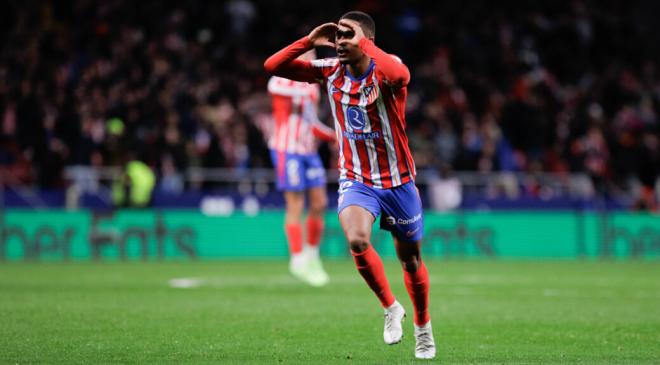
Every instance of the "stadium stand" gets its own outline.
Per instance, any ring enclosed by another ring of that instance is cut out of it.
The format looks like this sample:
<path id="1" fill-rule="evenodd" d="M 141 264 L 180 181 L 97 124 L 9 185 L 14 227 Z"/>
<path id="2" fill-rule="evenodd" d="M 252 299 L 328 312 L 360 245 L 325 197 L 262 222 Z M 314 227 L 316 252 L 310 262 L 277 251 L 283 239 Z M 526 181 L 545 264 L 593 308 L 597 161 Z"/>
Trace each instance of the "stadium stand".
<path id="1" fill-rule="evenodd" d="M 62 192 L 72 184 L 72 165 L 85 177 L 122 164 L 130 153 L 157 171 L 159 197 L 219 188 L 209 179 L 191 177 L 190 170 L 224 168 L 240 171 L 271 167 L 262 132 L 270 124 L 263 59 L 294 36 L 305 35 L 314 24 L 335 19 L 348 7 L 366 10 L 376 17 L 382 49 L 397 49 L 412 71 L 407 116 L 411 148 L 421 174 L 451 178 L 458 171 L 499 177 L 500 195 L 523 189 L 523 197 L 540 197 L 544 191 L 524 178 L 531 175 L 586 176 L 591 189 L 605 197 L 627 196 L 621 207 L 657 210 L 658 178 L 660 167 L 660 57 L 657 46 L 660 37 L 654 17 L 660 5 L 654 1 L 598 2 L 599 7 L 589 7 L 593 1 L 561 1 L 546 3 L 504 0 L 494 10 L 487 1 L 455 2 L 418 2 L 370 0 L 334 3 L 321 9 L 312 2 L 235 0 L 223 2 L 190 1 L 167 5 L 157 1 L 112 1 L 101 4 L 79 0 L 69 2 L 8 1 L 0 19 L 0 163 L 5 187 L 35 187 L 41 192 Z M 333 147 L 323 146 L 323 157 L 328 169 L 335 166 Z M 329 124 L 329 111 L 321 110 Z"/>

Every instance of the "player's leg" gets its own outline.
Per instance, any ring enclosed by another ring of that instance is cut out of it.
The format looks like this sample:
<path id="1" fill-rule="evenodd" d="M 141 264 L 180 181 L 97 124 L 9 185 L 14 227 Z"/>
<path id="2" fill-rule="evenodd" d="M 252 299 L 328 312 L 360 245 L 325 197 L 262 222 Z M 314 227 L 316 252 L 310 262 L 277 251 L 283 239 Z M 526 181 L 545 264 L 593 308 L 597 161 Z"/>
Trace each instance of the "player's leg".
<path id="1" fill-rule="evenodd" d="M 289 268 L 291 273 L 301 280 L 305 280 L 306 266 L 306 262 L 303 252 L 303 236 L 302 217 L 304 210 L 305 203 L 303 174 L 299 156 L 285 153 L 281 151 L 271 150 L 271 157 L 276 173 L 276 185 L 278 190 L 283 192 L 285 203 L 285 214 L 284 229 L 289 249 L 290 257 Z"/>
<path id="2" fill-rule="evenodd" d="M 307 238 L 306 242 L 310 257 L 314 257 L 318 258 L 319 246 L 324 228 L 324 217 L 328 203 L 327 198 L 325 170 L 322 162 L 318 154 L 312 154 L 305 157 L 304 161 L 305 167 L 305 184 L 307 188 L 309 201 L 306 223 Z"/>
<path id="3" fill-rule="evenodd" d="M 405 285 L 414 307 L 414 324 L 422 326 L 429 322 L 430 318 L 428 310 L 429 296 L 429 277 L 428 272 L 420 255 L 420 241 L 412 242 L 405 242 L 393 235 L 398 258 L 403 268 L 404 279 Z"/>
<path id="4" fill-rule="evenodd" d="M 308 190 L 309 196 L 308 213 L 306 221 L 306 229 L 307 237 L 304 250 L 308 260 L 308 270 L 311 280 L 318 286 L 326 285 L 329 281 L 329 277 L 323 267 L 320 257 L 320 243 L 324 228 L 324 217 L 327 206 L 327 193 L 324 185 L 311 188 Z"/>
<path id="5" fill-rule="evenodd" d="M 319 247 L 324 226 L 324 216 L 327 206 L 326 178 L 323 164 L 318 154 L 306 155 L 301 161 L 304 165 L 304 183 L 307 189 L 309 197 L 309 206 L 308 215 L 305 223 L 306 229 L 306 242 L 304 246 L 304 251 L 308 261 L 308 278 L 311 285 L 321 286 L 328 283 L 329 278 L 322 265 L 319 253 Z"/>
<path id="6" fill-rule="evenodd" d="M 395 299 L 389 287 L 389 284 L 385 275 L 382 261 L 370 242 L 371 228 L 374 218 L 370 212 L 361 206 L 351 205 L 341 211 L 339 217 L 341 225 L 353 256 L 358 270 L 369 286 L 374 292 L 380 301 L 383 307 L 387 307 L 391 305 Z"/>
<path id="7" fill-rule="evenodd" d="M 395 300 L 386 277 L 381 259 L 378 254 L 373 248 L 370 242 L 373 222 L 380 212 L 380 208 L 377 199 L 371 195 L 366 186 L 351 181 L 347 181 L 340 184 L 339 211 L 339 220 L 358 270 L 368 285 L 377 296 L 383 307 L 388 307 L 393 304 Z"/>
<path id="8" fill-rule="evenodd" d="M 429 291 L 430 285 L 428 271 L 420 255 L 421 241 L 408 242 L 402 240 L 393 234 L 397 255 L 403 268 L 405 286 L 408 292 L 414 308 L 414 332 L 416 341 L 415 354 L 417 358 L 428 359 L 434 358 L 436 352 L 429 312 Z"/>
<path id="9" fill-rule="evenodd" d="M 324 216 L 328 205 L 327 196 L 327 192 L 324 185 L 311 188 L 308 191 L 309 202 L 306 223 L 307 238 L 306 242 L 310 248 L 310 253 L 318 257 L 319 248 L 324 229 Z"/>
<path id="10" fill-rule="evenodd" d="M 383 207 L 383 216 L 381 220 L 381 228 L 392 232 L 398 256 L 403 268 L 404 280 L 406 287 L 414 307 L 414 316 L 416 347 L 416 358 L 433 358 L 435 354 L 435 348 L 432 333 L 428 308 L 429 300 L 429 279 L 427 270 L 421 258 L 420 245 L 423 234 L 423 216 L 421 200 L 418 191 L 413 182 L 380 192 L 381 200 Z"/>
<path id="11" fill-rule="evenodd" d="M 365 186 L 346 181 L 346 184 L 342 184 L 339 207 L 340 213 L 339 217 L 341 225 L 347 240 L 358 271 L 367 284 L 377 297 L 384 309 L 385 319 L 383 337 L 386 344 L 395 344 L 400 342 L 403 335 L 401 323 L 406 314 L 403 308 L 396 300 L 391 290 L 386 276 L 381 258 L 374 249 L 370 242 L 372 225 L 380 211 L 379 204 L 375 196 L 370 195 Z"/>
<path id="12" fill-rule="evenodd" d="M 284 191 L 285 205 L 285 232 L 289 248 L 290 258 L 289 269 L 296 276 L 303 275 L 306 263 L 305 257 L 303 254 L 303 234 L 302 219 L 305 203 L 305 198 L 303 192 L 295 191 Z"/>

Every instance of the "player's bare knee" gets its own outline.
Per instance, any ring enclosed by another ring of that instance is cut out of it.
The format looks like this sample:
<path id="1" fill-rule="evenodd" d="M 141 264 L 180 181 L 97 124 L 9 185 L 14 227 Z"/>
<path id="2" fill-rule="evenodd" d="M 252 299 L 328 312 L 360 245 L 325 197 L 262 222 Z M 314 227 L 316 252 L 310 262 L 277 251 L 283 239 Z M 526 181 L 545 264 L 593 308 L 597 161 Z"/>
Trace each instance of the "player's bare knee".
<path id="1" fill-rule="evenodd" d="M 310 209 L 309 207 L 310 214 L 319 216 L 323 215 L 327 208 L 327 200 L 323 200 L 319 201 L 315 201 L 310 203 Z"/>
<path id="2" fill-rule="evenodd" d="M 348 241 L 351 251 L 356 252 L 354 253 L 359 253 L 363 252 L 367 250 L 369 246 L 369 242 L 368 235 L 364 232 L 357 232 L 348 235 Z"/>
<path id="3" fill-rule="evenodd" d="M 419 262 L 416 257 L 412 257 L 400 260 L 400 261 L 404 270 L 410 273 L 414 273 L 418 270 L 419 266 Z"/>
<path id="4" fill-rule="evenodd" d="M 355 240 L 353 241 L 349 241 L 350 250 L 355 253 L 361 253 L 367 250 L 369 246 L 369 243 L 365 241 L 359 240 Z"/>

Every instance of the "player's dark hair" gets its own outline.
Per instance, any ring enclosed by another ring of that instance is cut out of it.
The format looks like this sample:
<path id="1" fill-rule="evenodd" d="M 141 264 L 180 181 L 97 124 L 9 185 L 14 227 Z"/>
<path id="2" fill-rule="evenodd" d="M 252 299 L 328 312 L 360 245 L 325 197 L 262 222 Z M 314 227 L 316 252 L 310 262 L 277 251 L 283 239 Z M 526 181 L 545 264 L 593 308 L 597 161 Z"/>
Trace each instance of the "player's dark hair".
<path id="1" fill-rule="evenodd" d="M 366 37 L 369 38 L 375 37 L 375 29 L 376 31 L 375 23 L 372 17 L 366 13 L 359 11 L 350 11 L 341 16 L 340 20 L 343 19 L 347 19 L 355 21 L 359 23 Z"/>

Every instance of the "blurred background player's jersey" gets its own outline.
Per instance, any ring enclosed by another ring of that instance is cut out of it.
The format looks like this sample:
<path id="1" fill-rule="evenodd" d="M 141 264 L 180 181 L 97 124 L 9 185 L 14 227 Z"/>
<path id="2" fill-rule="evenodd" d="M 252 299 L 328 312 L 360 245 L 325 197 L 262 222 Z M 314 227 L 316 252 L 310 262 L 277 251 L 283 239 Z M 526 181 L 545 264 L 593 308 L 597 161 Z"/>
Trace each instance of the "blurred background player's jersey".
<path id="1" fill-rule="evenodd" d="M 317 115 L 317 105 L 320 95 L 320 89 L 318 85 L 294 81 L 279 77 L 271 77 L 268 83 L 268 90 L 272 98 L 272 113 L 275 124 L 275 128 L 269 138 L 268 144 L 271 150 L 292 154 L 307 155 L 317 153 L 317 145 L 313 130 L 316 124 L 320 124 Z"/>
<path id="2" fill-rule="evenodd" d="M 317 138 L 329 141 L 334 139 L 334 131 L 321 123 L 317 116 L 317 107 L 320 96 L 320 85 L 294 81 L 279 77 L 272 77 L 268 84 L 268 90 L 272 98 L 272 110 L 275 127 L 269 138 L 269 147 L 271 151 L 271 157 L 276 170 L 278 190 L 299 191 L 326 184 L 325 171 L 317 150 Z"/>

